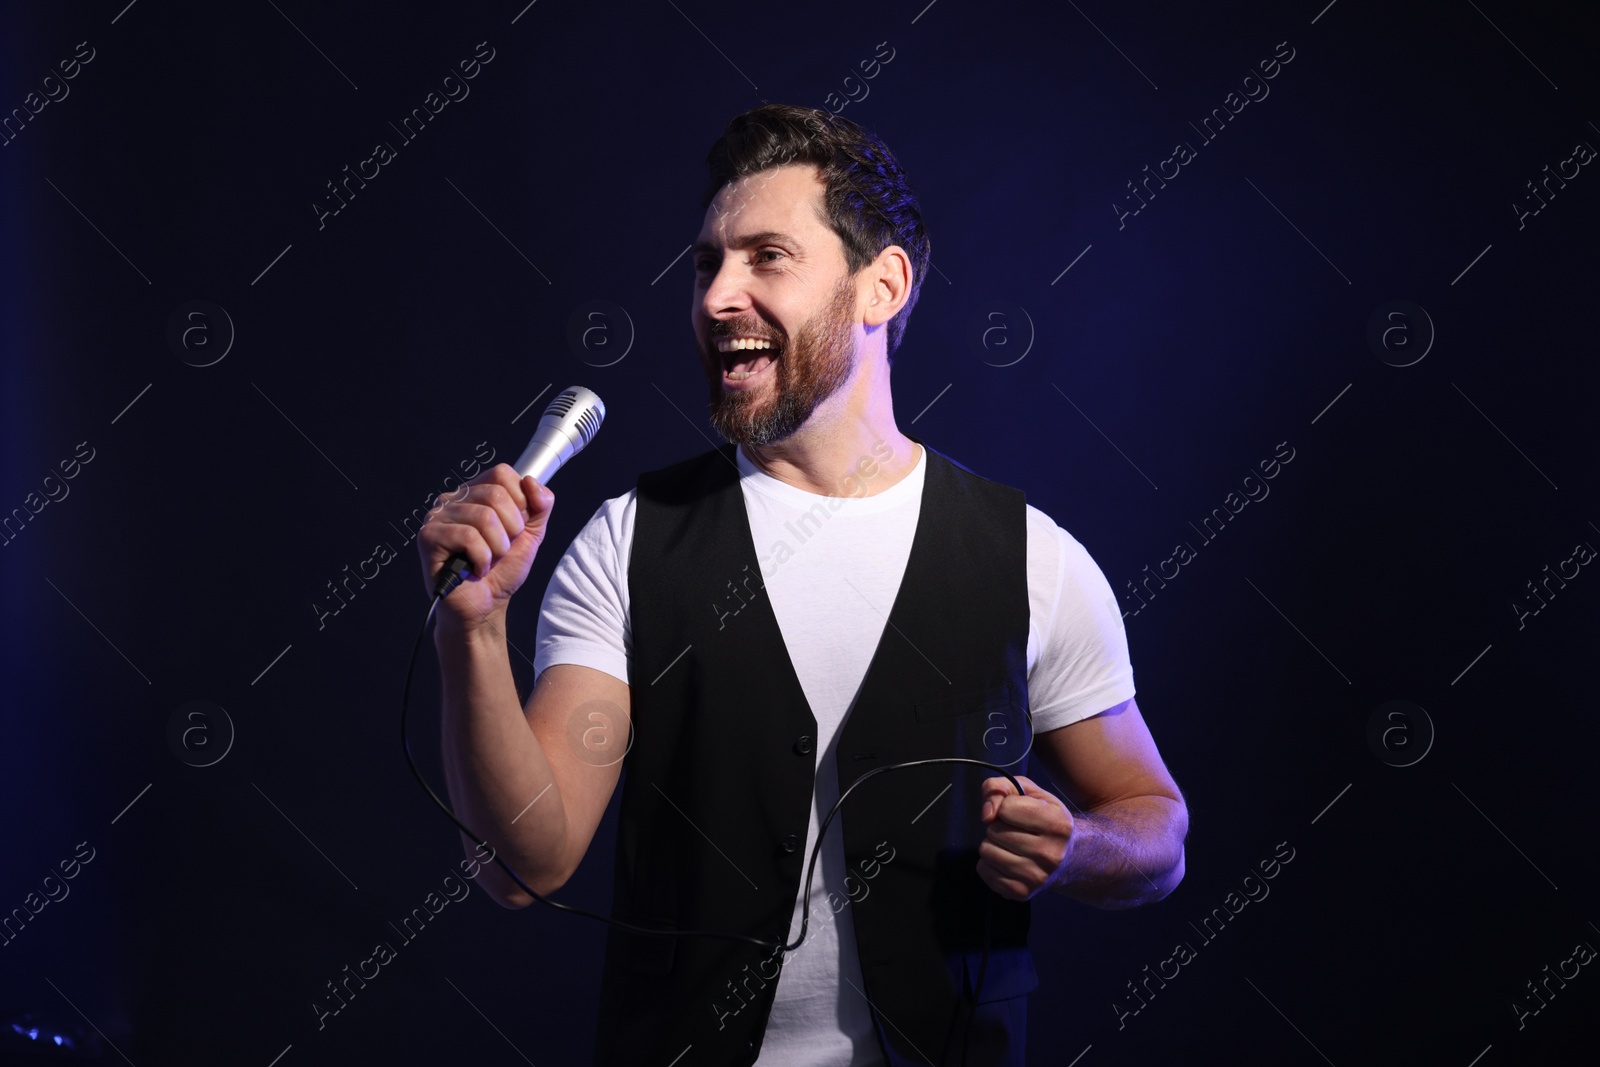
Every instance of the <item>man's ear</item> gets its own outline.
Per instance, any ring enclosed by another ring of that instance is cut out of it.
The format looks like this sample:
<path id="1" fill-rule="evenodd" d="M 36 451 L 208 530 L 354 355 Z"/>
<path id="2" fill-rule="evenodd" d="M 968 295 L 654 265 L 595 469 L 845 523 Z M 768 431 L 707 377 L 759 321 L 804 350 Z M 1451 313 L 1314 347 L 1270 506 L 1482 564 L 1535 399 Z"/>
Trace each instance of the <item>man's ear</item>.
<path id="1" fill-rule="evenodd" d="M 878 254 L 877 259 L 867 264 L 866 273 L 871 285 L 864 322 L 868 326 L 881 326 L 896 315 L 910 297 L 910 282 L 912 275 L 909 257 L 900 245 L 890 245 Z"/>
<path id="2" fill-rule="evenodd" d="M 882 250 L 866 270 L 870 285 L 868 304 L 864 313 L 864 324 L 868 326 L 882 325 L 894 317 L 903 307 L 909 296 L 913 272 L 908 256 L 900 246 L 892 244 Z"/>

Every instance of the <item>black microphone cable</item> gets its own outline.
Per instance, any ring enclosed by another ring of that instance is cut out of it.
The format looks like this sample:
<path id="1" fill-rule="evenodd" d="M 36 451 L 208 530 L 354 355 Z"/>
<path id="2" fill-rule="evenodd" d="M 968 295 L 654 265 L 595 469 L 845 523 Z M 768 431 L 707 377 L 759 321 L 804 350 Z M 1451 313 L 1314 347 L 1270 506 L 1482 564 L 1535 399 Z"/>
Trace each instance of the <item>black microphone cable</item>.
<path id="1" fill-rule="evenodd" d="M 560 910 L 588 917 L 637 933 L 652 936 L 711 937 L 743 941 L 766 949 L 790 952 L 798 948 L 808 934 L 810 906 L 803 908 L 800 938 L 791 944 L 779 944 L 748 935 L 716 931 L 667 930 L 642 927 L 619 919 L 549 899 L 529 887 L 489 843 L 459 819 L 429 785 L 414 762 L 409 745 L 407 727 L 410 690 L 420 647 L 440 603 L 462 580 L 462 573 L 470 566 L 464 556 L 454 555 L 438 575 L 436 589 L 412 649 L 402 695 L 400 725 L 402 747 L 407 764 L 420 786 L 451 821 L 481 847 L 490 849 L 492 857 L 514 882 L 534 900 Z M 965 763 L 986 767 L 1009 779 L 1020 797 L 1027 795 L 1015 777 L 999 765 L 964 757 L 938 757 L 888 765 L 867 771 L 844 790 L 820 826 L 809 862 L 802 900 L 809 902 L 811 886 L 824 835 L 847 796 L 866 780 L 884 772 L 913 766 L 944 763 Z M 991 895 L 986 894 L 984 951 L 964 1035 L 962 1063 L 966 1062 L 966 1044 L 970 1039 L 970 1026 L 981 990 L 990 944 Z M 1032 714 L 1028 707 L 1030 745 L 1032 737 Z"/>

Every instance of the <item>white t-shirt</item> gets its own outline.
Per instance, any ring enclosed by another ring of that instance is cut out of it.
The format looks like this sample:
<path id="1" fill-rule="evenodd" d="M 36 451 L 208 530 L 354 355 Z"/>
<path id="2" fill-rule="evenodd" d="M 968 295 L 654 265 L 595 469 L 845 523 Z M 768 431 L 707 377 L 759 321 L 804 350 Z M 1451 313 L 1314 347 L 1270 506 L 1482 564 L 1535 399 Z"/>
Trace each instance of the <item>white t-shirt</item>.
<path id="1" fill-rule="evenodd" d="M 919 515 L 927 455 L 919 445 L 915 468 L 892 487 L 871 496 L 831 497 L 810 493 L 764 474 L 738 449 L 740 481 L 762 578 L 789 655 L 818 728 L 815 796 L 803 856 L 810 856 L 821 820 L 839 797 L 836 737 L 868 668 L 903 577 Z M 1027 563 L 1030 615 L 1026 660 L 1029 703 L 1036 736 L 1093 715 L 1133 697 L 1135 688 L 1120 608 L 1104 575 L 1083 546 L 1043 512 L 1026 506 Z M 883 1063 L 864 993 L 844 877 L 842 838 L 836 825 L 826 837 L 813 881 L 807 937 L 784 961 L 757 1067 L 870 1067 Z M 585 665 L 631 683 L 631 635 L 628 572 L 635 516 L 635 491 L 605 501 L 568 548 L 553 572 L 540 609 L 535 672 L 560 662 Z M 803 901 L 796 900 L 789 940 L 799 933 Z"/>

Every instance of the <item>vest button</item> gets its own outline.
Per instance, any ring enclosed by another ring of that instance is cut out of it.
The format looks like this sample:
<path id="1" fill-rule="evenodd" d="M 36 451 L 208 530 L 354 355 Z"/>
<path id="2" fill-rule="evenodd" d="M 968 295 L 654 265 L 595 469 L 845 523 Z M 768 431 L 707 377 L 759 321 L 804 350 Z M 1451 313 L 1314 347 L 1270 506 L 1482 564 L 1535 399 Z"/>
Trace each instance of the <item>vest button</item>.
<path id="1" fill-rule="evenodd" d="M 800 848 L 800 840 L 798 836 L 794 834 L 789 834 L 784 837 L 781 842 L 782 849 L 787 853 L 794 853 Z"/>
<path id="2" fill-rule="evenodd" d="M 802 735 L 798 739 L 795 745 L 796 751 L 801 754 L 810 754 L 813 750 L 813 740 L 811 736 L 807 735 Z"/>

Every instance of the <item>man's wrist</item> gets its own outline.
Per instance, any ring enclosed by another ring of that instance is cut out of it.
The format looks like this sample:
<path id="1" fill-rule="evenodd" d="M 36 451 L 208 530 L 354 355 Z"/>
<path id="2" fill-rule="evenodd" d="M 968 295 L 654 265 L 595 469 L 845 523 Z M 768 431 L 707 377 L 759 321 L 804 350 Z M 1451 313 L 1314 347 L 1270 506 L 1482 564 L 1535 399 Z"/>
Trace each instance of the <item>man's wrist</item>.
<path id="1" fill-rule="evenodd" d="M 1095 839 L 1101 835 L 1102 821 L 1087 812 L 1073 814 L 1073 829 L 1067 845 L 1067 853 L 1062 864 L 1054 874 L 1048 888 L 1064 896 L 1073 896 L 1071 890 L 1078 887 L 1073 884 L 1081 878 L 1082 868 L 1095 851 Z"/>
<path id="2" fill-rule="evenodd" d="M 502 607 L 487 614 L 479 615 L 473 619 L 466 619 L 454 613 L 440 613 L 436 615 L 434 634 L 436 647 L 466 648 L 471 651 L 492 651 L 506 648 L 506 609 Z"/>

